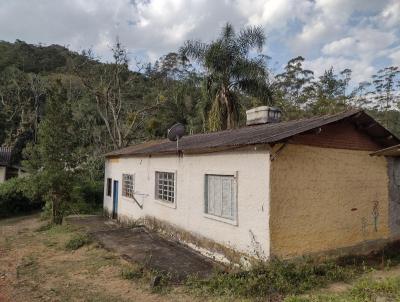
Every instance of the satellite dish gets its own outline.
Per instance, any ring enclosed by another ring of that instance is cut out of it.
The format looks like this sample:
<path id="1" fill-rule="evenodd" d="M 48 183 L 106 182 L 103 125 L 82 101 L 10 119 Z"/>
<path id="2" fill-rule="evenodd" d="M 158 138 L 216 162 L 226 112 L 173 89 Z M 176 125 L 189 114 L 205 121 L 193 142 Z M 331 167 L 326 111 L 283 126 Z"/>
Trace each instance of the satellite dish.
<path id="1" fill-rule="evenodd" d="M 180 139 L 185 133 L 185 129 L 184 125 L 180 123 L 176 123 L 169 129 L 168 130 L 168 134 L 167 136 L 170 141 L 176 141 Z"/>

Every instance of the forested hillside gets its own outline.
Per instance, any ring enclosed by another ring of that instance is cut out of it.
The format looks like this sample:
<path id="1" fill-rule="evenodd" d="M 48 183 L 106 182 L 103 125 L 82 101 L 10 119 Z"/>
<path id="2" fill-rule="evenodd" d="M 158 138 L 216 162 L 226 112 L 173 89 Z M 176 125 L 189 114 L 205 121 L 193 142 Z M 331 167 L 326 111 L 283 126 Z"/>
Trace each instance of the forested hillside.
<path id="1" fill-rule="evenodd" d="M 286 120 L 315 115 L 329 114 L 355 107 L 365 108 L 381 122 L 395 133 L 400 134 L 399 96 L 400 84 L 399 67 L 388 66 L 358 85 L 351 84 L 351 69 L 336 70 L 334 66 L 327 66 L 324 75 L 316 77 L 313 71 L 304 68 L 304 58 L 298 57 L 291 59 L 279 74 L 273 74 L 268 67 L 268 58 L 260 52 L 266 41 L 262 28 L 245 28 L 237 32 L 227 23 L 216 40 L 210 42 L 188 41 L 176 52 L 166 54 L 154 63 L 130 61 L 123 46 L 118 41 L 110 51 L 114 61 L 105 63 L 90 51 L 77 53 L 58 45 L 31 45 L 18 40 L 13 43 L 0 41 L 0 144 L 14 148 L 14 163 L 22 163 L 34 175 L 45 175 L 44 171 L 53 171 L 45 182 L 54 188 L 65 186 L 64 179 L 73 179 L 71 172 L 80 173 L 81 179 L 101 180 L 103 171 L 103 153 L 138 142 L 167 136 L 167 129 L 176 122 L 184 123 L 189 134 L 239 127 L 245 124 L 245 110 L 258 105 L 268 105 L 280 107 Z M 66 174 L 53 179 L 54 173 L 65 169 Z"/>

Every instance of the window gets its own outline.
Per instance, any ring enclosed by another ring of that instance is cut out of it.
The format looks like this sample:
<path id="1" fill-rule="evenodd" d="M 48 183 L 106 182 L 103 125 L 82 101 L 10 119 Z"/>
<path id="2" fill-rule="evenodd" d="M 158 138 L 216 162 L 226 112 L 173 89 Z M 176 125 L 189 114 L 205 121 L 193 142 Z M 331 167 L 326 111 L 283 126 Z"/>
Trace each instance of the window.
<path id="1" fill-rule="evenodd" d="M 155 198 L 169 203 L 174 203 L 175 201 L 175 173 L 167 172 L 162 172 L 156 171 L 155 174 Z"/>
<path id="2" fill-rule="evenodd" d="M 111 178 L 107 178 L 107 192 L 106 190 L 107 196 L 111 196 L 112 190 L 112 180 Z"/>
<path id="3" fill-rule="evenodd" d="M 236 186 L 235 177 L 232 175 L 220 175 L 206 174 L 205 179 L 205 213 L 208 214 L 219 217 L 235 221 L 236 219 L 237 206 L 236 193 Z"/>
<path id="4" fill-rule="evenodd" d="M 123 174 L 122 189 L 122 195 L 129 198 L 134 198 L 134 175 L 132 174 Z"/>

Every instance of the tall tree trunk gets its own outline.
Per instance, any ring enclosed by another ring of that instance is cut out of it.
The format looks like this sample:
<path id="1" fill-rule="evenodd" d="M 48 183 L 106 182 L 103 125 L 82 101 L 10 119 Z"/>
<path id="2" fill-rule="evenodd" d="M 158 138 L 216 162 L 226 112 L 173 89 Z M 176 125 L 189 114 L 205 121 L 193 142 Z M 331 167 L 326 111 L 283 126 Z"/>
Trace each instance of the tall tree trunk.
<path id="1" fill-rule="evenodd" d="M 233 100 L 227 87 L 223 85 L 221 92 L 221 97 L 226 108 L 226 123 L 227 129 L 231 129 L 236 128 L 237 124 L 234 107 Z"/>

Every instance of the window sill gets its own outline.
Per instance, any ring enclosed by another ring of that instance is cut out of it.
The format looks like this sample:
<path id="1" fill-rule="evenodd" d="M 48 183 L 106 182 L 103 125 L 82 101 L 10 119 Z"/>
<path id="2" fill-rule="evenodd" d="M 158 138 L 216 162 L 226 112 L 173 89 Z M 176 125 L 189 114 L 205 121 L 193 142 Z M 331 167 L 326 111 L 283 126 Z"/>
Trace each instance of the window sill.
<path id="1" fill-rule="evenodd" d="M 226 218 L 220 217 L 213 215 L 204 213 L 204 217 L 210 219 L 225 223 L 236 226 L 238 226 L 238 221 L 236 220 L 231 220 Z"/>
<path id="2" fill-rule="evenodd" d="M 156 203 L 170 208 L 175 209 L 177 208 L 176 203 L 177 202 L 171 203 L 169 203 L 161 200 L 155 199 L 155 201 Z"/>

